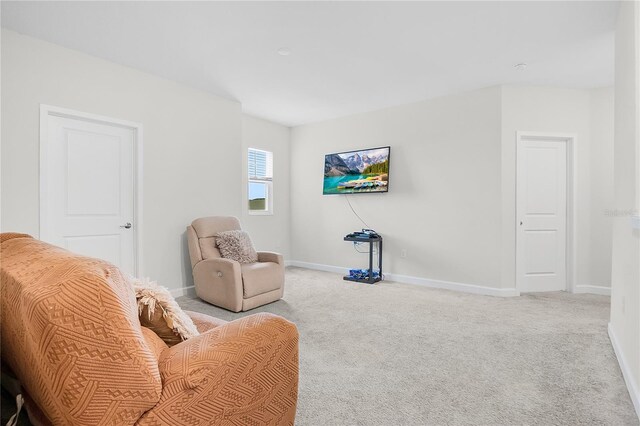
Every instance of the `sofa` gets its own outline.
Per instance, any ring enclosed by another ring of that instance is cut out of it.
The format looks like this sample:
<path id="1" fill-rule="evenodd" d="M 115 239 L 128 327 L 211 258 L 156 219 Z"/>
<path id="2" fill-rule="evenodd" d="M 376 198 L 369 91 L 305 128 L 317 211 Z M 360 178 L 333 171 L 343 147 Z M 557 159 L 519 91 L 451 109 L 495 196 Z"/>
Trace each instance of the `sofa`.
<path id="1" fill-rule="evenodd" d="M 246 311 L 281 299 L 284 291 L 285 269 L 283 255 L 273 252 L 258 252 L 258 261 L 242 264 L 234 260 L 222 257 L 220 252 L 216 245 L 216 233 L 226 231 L 241 230 L 240 222 L 236 217 L 226 216 L 213 216 L 196 219 L 187 228 L 188 245 L 196 293 L 198 297 L 207 302 L 234 312 Z"/>
<path id="2" fill-rule="evenodd" d="M 135 294 L 129 281 L 116 267 L 104 261 L 80 256 L 22 234 L 0 234 L 1 276 L 1 328 L 2 362 L 10 367 L 20 382 L 30 419 L 35 424 L 74 425 L 289 425 L 294 423 L 297 400 L 298 372 L 298 333 L 295 325 L 278 316 L 262 313 L 227 322 L 201 314 L 189 313 L 199 331 L 199 335 L 169 347 L 152 331 L 140 325 Z"/>

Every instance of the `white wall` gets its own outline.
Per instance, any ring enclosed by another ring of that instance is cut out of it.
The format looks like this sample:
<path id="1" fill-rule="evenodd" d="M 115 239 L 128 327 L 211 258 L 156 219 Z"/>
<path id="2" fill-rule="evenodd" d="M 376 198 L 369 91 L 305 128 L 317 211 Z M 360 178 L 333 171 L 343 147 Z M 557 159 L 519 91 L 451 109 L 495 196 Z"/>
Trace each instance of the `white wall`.
<path id="1" fill-rule="evenodd" d="M 609 287 L 611 286 L 611 266 L 612 236 L 614 197 L 614 88 L 610 88 L 591 90 L 591 103 L 590 119 L 591 129 L 590 163 L 591 217 L 590 266 L 589 275 L 591 285 Z"/>
<path id="2" fill-rule="evenodd" d="M 39 146 L 39 104 L 43 103 L 142 123 L 144 127 L 144 241 L 144 274 L 171 288 L 177 288 L 192 281 L 184 238 L 185 227 L 196 217 L 215 214 L 241 215 L 242 189 L 240 175 L 242 168 L 241 138 L 242 118 L 240 104 L 191 89 L 173 82 L 2 29 L 2 231 L 24 232 L 38 236 Z"/>
<path id="3" fill-rule="evenodd" d="M 502 267 L 502 282 L 504 287 L 515 286 L 515 263 L 516 131 L 527 131 L 549 133 L 566 133 L 575 134 L 577 138 L 575 148 L 577 152 L 576 177 L 576 222 L 577 274 L 575 283 L 579 290 L 591 287 L 610 287 L 610 262 L 611 218 L 604 215 L 606 210 L 611 208 L 613 165 L 612 159 L 613 147 L 613 112 L 612 89 L 584 90 L 538 87 L 503 86 L 502 91 L 502 205 L 503 211 L 502 234 L 503 238 Z"/>
<path id="4" fill-rule="evenodd" d="M 366 266 L 366 256 L 355 252 L 349 243 L 342 241 L 344 235 L 365 226 L 351 213 L 346 196 L 322 196 L 322 180 L 325 153 L 391 145 L 389 193 L 383 194 L 360 194 L 349 196 L 354 208 L 370 226 L 384 236 L 384 269 L 397 274 L 492 287 L 500 287 L 500 196 L 500 159 L 501 141 L 499 88 L 490 88 L 462 94 L 294 128 L 292 134 L 291 190 L 292 194 L 292 247 L 295 260 L 343 267 Z M 401 249 L 407 249 L 407 258 L 400 258 Z"/>
<path id="5" fill-rule="evenodd" d="M 275 251 L 283 254 L 287 260 L 291 255 L 290 242 L 290 128 L 250 116 L 244 115 L 242 120 L 243 184 L 242 225 L 244 229 L 248 231 L 257 250 L 266 251 Z M 274 215 L 249 215 L 247 201 L 247 148 L 255 148 L 273 152 L 273 211 Z"/>
<path id="6" fill-rule="evenodd" d="M 613 222 L 612 288 L 610 333 L 637 412 L 640 417 L 640 230 L 632 229 L 629 212 L 640 210 L 640 102 L 640 65 L 638 61 L 640 57 L 640 5 L 636 2 L 621 2 L 616 33 L 615 76 L 615 149 L 614 153 L 615 175 L 615 208 L 620 214 Z"/>
<path id="7" fill-rule="evenodd" d="M 2 217 L 2 229 L 38 234 L 38 104 L 45 103 L 143 123 L 145 134 L 144 199 L 145 221 L 145 273 L 173 288 L 191 284 L 183 227 L 195 217 L 214 214 L 238 214 L 258 249 L 280 251 L 293 260 L 346 267 L 364 265 L 366 259 L 341 239 L 344 234 L 364 226 L 350 211 L 344 196 L 321 196 L 323 160 L 325 153 L 361 148 L 392 145 L 390 193 L 349 196 L 349 200 L 367 223 L 385 236 L 385 270 L 396 274 L 504 289 L 514 288 L 515 130 L 576 133 L 579 139 L 579 285 L 607 286 L 611 266 L 609 256 L 611 218 L 603 214 L 611 207 L 612 97 L 610 88 L 592 91 L 522 87 L 495 87 L 290 129 L 242 114 L 238 104 L 150 75 L 4 30 L 2 34 Z M 246 149 L 250 146 L 274 152 L 274 216 L 249 216 L 246 209 Z M 404 248 L 408 258 L 399 257 Z"/>
<path id="8" fill-rule="evenodd" d="M 612 207 L 613 93 L 611 88 L 588 90 L 506 86 L 496 87 L 295 128 L 292 132 L 292 244 L 295 261 L 344 267 L 363 264 L 364 260 L 341 238 L 346 232 L 363 227 L 350 211 L 344 196 L 321 196 L 322 161 L 325 153 L 391 144 L 390 193 L 349 196 L 353 205 L 367 223 L 385 236 L 384 263 L 387 272 L 425 279 L 463 283 L 507 290 L 515 288 L 515 137 L 517 131 L 575 133 L 578 139 L 577 220 L 578 234 L 577 290 L 607 292 L 610 284 L 611 218 L 604 215 Z M 400 258 L 401 249 L 407 249 L 407 259 Z"/>

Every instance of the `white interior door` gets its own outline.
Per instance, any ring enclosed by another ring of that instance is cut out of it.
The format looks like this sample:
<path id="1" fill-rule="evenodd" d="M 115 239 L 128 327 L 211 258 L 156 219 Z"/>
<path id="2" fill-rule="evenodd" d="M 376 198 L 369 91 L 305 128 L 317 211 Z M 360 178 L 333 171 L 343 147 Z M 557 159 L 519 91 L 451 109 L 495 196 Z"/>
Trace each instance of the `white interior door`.
<path id="1" fill-rule="evenodd" d="M 523 139 L 519 141 L 517 149 L 517 210 L 516 277 L 518 289 L 523 292 L 551 291 L 566 290 L 567 286 L 566 256 L 567 208 L 567 145 L 565 141 Z"/>
<path id="2" fill-rule="evenodd" d="M 72 117 L 47 115 L 45 123 L 47 134 L 41 146 L 41 222 L 40 239 L 77 253 L 106 260 L 121 268 L 126 273 L 136 275 L 134 204 L 134 157 L 135 131 L 131 128 Z"/>

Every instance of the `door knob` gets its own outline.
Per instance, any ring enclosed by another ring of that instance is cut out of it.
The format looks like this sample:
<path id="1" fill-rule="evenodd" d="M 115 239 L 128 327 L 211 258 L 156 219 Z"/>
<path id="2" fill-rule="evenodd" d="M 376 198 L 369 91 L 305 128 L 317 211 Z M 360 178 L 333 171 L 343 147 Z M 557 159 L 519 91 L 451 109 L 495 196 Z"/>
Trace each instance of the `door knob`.
<path id="1" fill-rule="evenodd" d="M 129 222 L 128 222 L 125 224 L 120 226 L 120 228 L 130 229 L 132 226 L 133 225 Z"/>

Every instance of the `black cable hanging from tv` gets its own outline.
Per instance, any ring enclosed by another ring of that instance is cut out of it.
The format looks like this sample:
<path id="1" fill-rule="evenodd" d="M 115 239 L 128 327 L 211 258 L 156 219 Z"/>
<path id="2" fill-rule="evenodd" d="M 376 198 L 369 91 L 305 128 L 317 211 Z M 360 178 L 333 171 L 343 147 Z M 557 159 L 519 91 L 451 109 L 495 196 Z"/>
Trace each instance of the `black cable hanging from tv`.
<path id="1" fill-rule="evenodd" d="M 364 224 L 367 229 L 371 229 L 367 223 L 360 217 L 353 207 L 349 199 L 349 197 L 346 193 L 345 196 L 349 206 L 356 217 Z"/>

